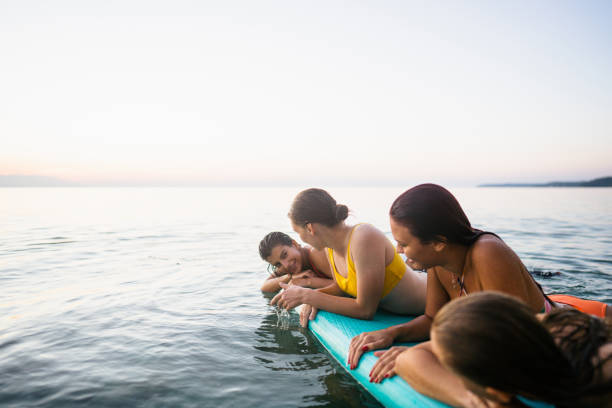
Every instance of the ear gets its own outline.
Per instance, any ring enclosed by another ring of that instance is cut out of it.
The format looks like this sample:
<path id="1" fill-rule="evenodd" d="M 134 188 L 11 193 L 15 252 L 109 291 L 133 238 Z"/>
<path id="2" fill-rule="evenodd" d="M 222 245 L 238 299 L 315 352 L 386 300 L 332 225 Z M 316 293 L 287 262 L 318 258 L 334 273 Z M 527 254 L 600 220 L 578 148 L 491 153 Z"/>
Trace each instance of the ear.
<path id="1" fill-rule="evenodd" d="M 296 248 L 300 248 L 301 245 L 294 240 L 292 240 L 292 246 Z"/>
<path id="2" fill-rule="evenodd" d="M 512 401 L 513 395 L 509 393 L 502 391 L 496 389 L 491 387 L 485 387 L 485 390 L 486 394 L 492 397 L 492 399 L 503 404 L 508 404 Z"/>
<path id="3" fill-rule="evenodd" d="M 315 230 L 314 225 L 313 223 L 309 223 L 305 225 L 306 230 L 312 235 L 313 235 Z"/>
<path id="4" fill-rule="evenodd" d="M 440 252 L 446 248 L 448 243 L 448 241 L 446 237 L 438 235 L 433 242 L 433 247 L 436 252 Z"/>

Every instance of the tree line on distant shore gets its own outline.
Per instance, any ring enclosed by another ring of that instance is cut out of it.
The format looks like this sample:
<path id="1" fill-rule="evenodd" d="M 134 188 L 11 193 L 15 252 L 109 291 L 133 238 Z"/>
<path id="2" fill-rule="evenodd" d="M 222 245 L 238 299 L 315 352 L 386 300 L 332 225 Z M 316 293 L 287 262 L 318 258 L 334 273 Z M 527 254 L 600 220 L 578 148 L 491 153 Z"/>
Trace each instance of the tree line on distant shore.
<path id="1" fill-rule="evenodd" d="M 477 187 L 612 187 L 612 176 L 594 179 L 589 181 L 568 182 L 566 181 L 557 181 L 546 183 L 541 184 L 533 183 L 514 183 L 492 184 L 482 184 Z"/>

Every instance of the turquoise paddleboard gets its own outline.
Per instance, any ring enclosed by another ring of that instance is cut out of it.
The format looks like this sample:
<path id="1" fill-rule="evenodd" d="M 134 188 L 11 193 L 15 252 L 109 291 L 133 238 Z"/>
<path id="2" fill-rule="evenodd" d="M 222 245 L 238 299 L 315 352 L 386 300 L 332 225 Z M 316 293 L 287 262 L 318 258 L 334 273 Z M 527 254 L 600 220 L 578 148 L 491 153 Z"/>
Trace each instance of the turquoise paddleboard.
<path id="1" fill-rule="evenodd" d="M 339 315 L 324 311 L 319 311 L 315 320 L 309 322 L 309 328 L 327 350 L 350 375 L 384 406 L 388 408 L 411 407 L 435 408 L 448 407 L 447 405 L 418 393 L 399 377 L 395 376 L 384 380 L 380 384 L 370 383 L 369 378 L 369 373 L 377 359 L 372 352 L 366 352 L 361 358 L 357 368 L 350 370 L 347 365 L 348 350 L 351 339 L 360 333 L 377 330 L 409 321 L 410 317 L 391 314 L 378 310 L 373 320 L 366 321 Z M 407 343 L 403 345 L 411 345 Z"/>
<path id="2" fill-rule="evenodd" d="M 347 365 L 348 350 L 351 339 L 360 333 L 377 330 L 409 321 L 411 317 L 396 315 L 382 311 L 378 311 L 373 319 L 368 321 L 347 317 L 324 311 L 319 311 L 315 320 L 309 322 L 309 329 L 340 365 L 346 369 L 349 374 L 386 408 L 407 407 L 432 408 L 450 407 L 448 405 L 425 396 L 417 392 L 398 376 L 385 379 L 379 384 L 369 382 L 369 373 L 372 367 L 377 360 L 372 351 L 364 353 L 357 368 L 350 370 Z M 536 408 L 554 408 L 552 405 L 523 400 L 528 406 Z M 413 345 L 417 343 L 401 343 L 400 345 Z"/>

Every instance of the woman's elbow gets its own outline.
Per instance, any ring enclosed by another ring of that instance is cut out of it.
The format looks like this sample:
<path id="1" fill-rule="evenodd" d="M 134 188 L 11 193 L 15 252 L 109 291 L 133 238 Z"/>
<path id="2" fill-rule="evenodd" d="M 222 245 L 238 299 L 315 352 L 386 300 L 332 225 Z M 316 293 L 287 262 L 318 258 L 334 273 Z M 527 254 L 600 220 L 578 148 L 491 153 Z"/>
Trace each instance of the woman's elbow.
<path id="1" fill-rule="evenodd" d="M 365 320 L 372 320 L 374 317 L 376 313 L 376 309 L 368 309 L 362 308 L 359 312 L 357 317 L 360 319 Z"/>
<path id="2" fill-rule="evenodd" d="M 263 283 L 261 287 L 261 291 L 267 293 L 272 293 L 278 291 L 279 288 L 278 285 L 274 285 L 269 283 Z"/>
<path id="3" fill-rule="evenodd" d="M 359 316 L 359 319 L 364 320 L 372 320 L 374 317 L 375 313 L 371 313 L 367 312 L 369 313 L 364 313 Z"/>

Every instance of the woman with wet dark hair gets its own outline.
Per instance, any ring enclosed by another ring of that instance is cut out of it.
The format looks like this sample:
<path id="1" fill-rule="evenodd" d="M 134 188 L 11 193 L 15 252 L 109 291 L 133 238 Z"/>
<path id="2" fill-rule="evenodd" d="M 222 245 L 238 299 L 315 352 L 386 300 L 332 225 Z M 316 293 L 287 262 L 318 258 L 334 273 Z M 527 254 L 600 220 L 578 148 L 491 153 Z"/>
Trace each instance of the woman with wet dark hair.
<path id="1" fill-rule="evenodd" d="M 523 406 L 520 397 L 551 403 L 558 407 L 612 407 L 612 320 L 605 320 L 582 313 L 572 308 L 558 308 L 538 320 L 532 308 L 515 298 L 498 292 L 483 292 L 455 300 L 443 307 L 434 318 L 431 330 L 431 347 L 433 353 L 447 370 L 457 374 L 461 381 L 457 383 L 457 393 L 471 393 L 475 401 L 480 399 L 504 406 Z M 402 355 L 398 359 L 396 368 L 400 376 L 407 367 L 409 376 L 411 362 Z"/>
<path id="2" fill-rule="evenodd" d="M 316 250 L 326 250 L 335 283 L 327 288 L 314 290 L 292 285 L 279 284 L 286 289 L 274 297 L 270 303 L 289 309 L 304 303 L 300 318 L 303 327 L 315 317 L 317 310 L 321 309 L 348 316 L 363 319 L 371 319 L 379 306 L 389 311 L 402 314 L 420 314 L 424 311 L 426 287 L 426 276 L 409 268 L 384 234 L 373 226 L 368 224 L 347 225 L 345 221 L 349 213 L 348 207 L 337 203 L 326 191 L 314 188 L 300 192 L 294 200 L 289 215 L 294 231 L 298 233 L 301 240 L 309 244 Z"/>
<path id="3" fill-rule="evenodd" d="M 262 285 L 261 290 L 265 292 L 274 292 L 280 289 L 280 283 L 291 283 L 299 286 L 315 288 L 323 288 L 333 283 L 330 267 L 324 251 L 302 246 L 285 233 L 276 231 L 268 234 L 262 239 L 259 245 L 259 252 L 262 259 L 268 262 L 269 276 Z"/>
<path id="4" fill-rule="evenodd" d="M 408 259 L 421 264 L 427 271 L 427 295 L 425 313 L 409 322 L 373 332 L 363 333 L 352 339 L 349 351 L 349 363 L 355 367 L 364 351 L 389 347 L 396 341 L 404 342 L 428 340 L 432 319 L 441 307 L 452 299 L 485 290 L 496 290 L 516 297 L 524 302 L 535 312 L 549 312 L 554 306 L 554 302 L 546 296 L 514 251 L 495 234 L 474 229 L 455 197 L 447 190 L 436 184 L 422 184 L 407 190 L 396 199 L 390 208 L 390 224 L 392 233 L 398 244 L 398 250 L 404 253 Z M 375 353 L 379 358 L 369 375 L 374 383 L 395 375 L 395 362 L 398 355 L 404 352 L 414 358 L 413 373 L 406 379 L 419 391 L 453 405 L 463 405 L 462 395 L 450 391 L 457 380 L 453 374 L 444 369 L 433 355 L 428 342 L 411 348 L 397 347 Z M 577 302 L 573 306 L 585 311 L 603 316 L 606 312 L 606 305 L 600 302 L 586 301 L 574 298 Z"/>

